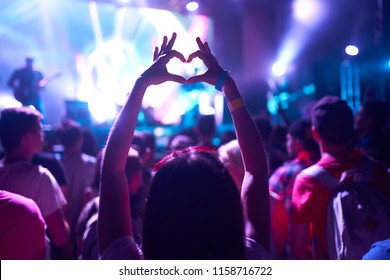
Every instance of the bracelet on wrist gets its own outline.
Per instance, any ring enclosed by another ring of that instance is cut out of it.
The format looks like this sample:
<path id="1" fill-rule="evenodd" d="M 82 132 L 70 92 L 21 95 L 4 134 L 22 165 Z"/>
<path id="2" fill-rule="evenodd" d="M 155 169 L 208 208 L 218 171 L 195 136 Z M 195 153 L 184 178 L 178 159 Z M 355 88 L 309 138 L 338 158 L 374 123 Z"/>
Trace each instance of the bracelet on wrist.
<path id="1" fill-rule="evenodd" d="M 224 70 L 222 70 L 218 75 L 215 85 L 215 89 L 219 91 L 222 91 L 222 88 L 224 84 L 230 73 L 230 71 Z"/>
<path id="2" fill-rule="evenodd" d="M 243 99 L 242 98 L 238 98 L 233 100 L 229 102 L 228 102 L 227 106 L 228 106 L 230 113 L 232 113 L 238 109 L 246 106 L 246 105 Z"/>

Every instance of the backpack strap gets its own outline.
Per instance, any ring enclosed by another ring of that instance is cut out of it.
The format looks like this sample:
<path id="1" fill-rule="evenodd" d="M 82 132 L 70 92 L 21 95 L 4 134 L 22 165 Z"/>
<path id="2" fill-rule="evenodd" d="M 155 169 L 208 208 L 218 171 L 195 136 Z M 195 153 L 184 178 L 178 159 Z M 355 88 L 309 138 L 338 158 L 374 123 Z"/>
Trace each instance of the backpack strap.
<path id="1" fill-rule="evenodd" d="M 322 167 L 315 164 L 303 170 L 302 173 L 308 175 L 316 180 L 326 187 L 331 190 L 335 190 L 339 185 L 339 180 L 328 172 L 327 170 Z"/>
<path id="2" fill-rule="evenodd" d="M 358 168 L 358 170 L 361 176 L 360 179 L 361 182 L 366 182 L 364 183 L 370 182 L 371 177 L 374 167 L 374 161 L 368 157 L 367 156 L 363 156 L 360 164 Z"/>

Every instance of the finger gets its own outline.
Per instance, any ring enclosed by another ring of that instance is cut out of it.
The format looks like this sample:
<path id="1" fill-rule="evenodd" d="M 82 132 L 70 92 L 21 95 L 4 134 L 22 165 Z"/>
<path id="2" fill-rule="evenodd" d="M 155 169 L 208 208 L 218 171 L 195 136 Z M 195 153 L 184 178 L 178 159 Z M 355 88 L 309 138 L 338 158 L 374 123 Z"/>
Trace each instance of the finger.
<path id="1" fill-rule="evenodd" d="M 171 51 L 177 36 L 178 35 L 174 32 L 166 47 L 166 51 Z"/>
<path id="2" fill-rule="evenodd" d="M 153 61 L 155 61 L 158 57 L 159 51 L 158 47 L 155 47 L 153 57 Z"/>
<path id="3" fill-rule="evenodd" d="M 197 51 L 195 52 L 190 54 L 187 59 L 187 63 L 193 62 L 192 61 L 193 59 L 197 57 Z"/>
<path id="4" fill-rule="evenodd" d="M 208 61 L 208 56 L 203 52 L 199 50 L 195 52 L 191 54 L 190 54 L 187 60 L 187 63 L 190 63 L 194 58 L 198 58 L 204 61 Z"/>
<path id="5" fill-rule="evenodd" d="M 203 43 L 199 37 L 197 37 L 196 40 L 197 43 L 199 48 L 202 52 L 207 52 L 207 49 L 205 47 Z"/>
<path id="6" fill-rule="evenodd" d="M 168 81 L 172 81 L 180 83 L 186 83 L 186 79 L 183 77 L 182 76 L 169 73 L 168 77 L 167 78 Z"/>
<path id="7" fill-rule="evenodd" d="M 187 84 L 192 84 L 200 82 L 205 82 L 206 75 L 204 74 L 200 74 L 202 75 L 193 76 L 188 78 L 187 80 Z"/>
<path id="8" fill-rule="evenodd" d="M 166 47 L 167 43 L 167 36 L 164 36 L 163 39 L 163 41 L 160 49 L 159 56 L 162 54 Z"/>
<path id="9" fill-rule="evenodd" d="M 183 62 L 186 62 L 186 60 L 184 56 L 184 55 L 179 52 L 175 50 L 173 50 L 168 54 L 167 55 L 169 58 L 170 59 L 175 57 L 179 59 Z"/>
<path id="10" fill-rule="evenodd" d="M 208 42 L 205 42 L 204 45 L 207 50 L 209 54 L 213 54 L 212 53 L 209 46 Z"/>

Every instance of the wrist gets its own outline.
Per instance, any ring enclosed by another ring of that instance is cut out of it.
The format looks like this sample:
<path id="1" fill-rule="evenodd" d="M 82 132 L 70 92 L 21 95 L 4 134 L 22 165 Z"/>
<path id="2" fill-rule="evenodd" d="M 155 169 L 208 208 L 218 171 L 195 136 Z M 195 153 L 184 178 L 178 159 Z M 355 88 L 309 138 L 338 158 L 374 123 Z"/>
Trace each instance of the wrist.
<path id="1" fill-rule="evenodd" d="M 215 84 L 215 89 L 219 91 L 223 91 L 223 87 L 226 81 L 230 76 L 230 71 L 229 71 L 222 69 L 218 75 Z"/>
<path id="2" fill-rule="evenodd" d="M 152 84 L 148 78 L 147 76 L 141 76 L 143 75 L 139 76 L 135 82 L 134 88 L 135 87 L 136 87 L 141 90 L 146 90 L 151 84 L 152 86 Z"/>
<path id="3" fill-rule="evenodd" d="M 241 98 L 241 96 L 239 92 L 236 84 L 234 80 L 234 79 L 229 76 L 226 80 L 223 87 L 223 91 L 226 98 L 228 102 L 238 98 Z"/>

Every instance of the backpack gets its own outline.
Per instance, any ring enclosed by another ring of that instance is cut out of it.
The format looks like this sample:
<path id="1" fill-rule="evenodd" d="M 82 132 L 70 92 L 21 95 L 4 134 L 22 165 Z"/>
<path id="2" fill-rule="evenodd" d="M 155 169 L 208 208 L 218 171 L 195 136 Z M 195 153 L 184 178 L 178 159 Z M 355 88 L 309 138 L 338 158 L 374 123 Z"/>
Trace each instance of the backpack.
<path id="1" fill-rule="evenodd" d="M 345 171 L 339 180 L 323 168 L 317 165 L 314 165 L 304 170 L 304 173 L 314 178 L 323 185 L 332 190 L 332 194 L 327 211 L 327 246 L 329 259 L 362 259 L 363 255 L 370 249 L 373 243 L 379 241 L 390 238 L 390 207 L 389 203 L 369 182 L 372 172 L 375 163 L 367 157 L 363 157 L 362 162 L 358 168 Z M 324 255 L 322 251 L 320 254 Z"/>

